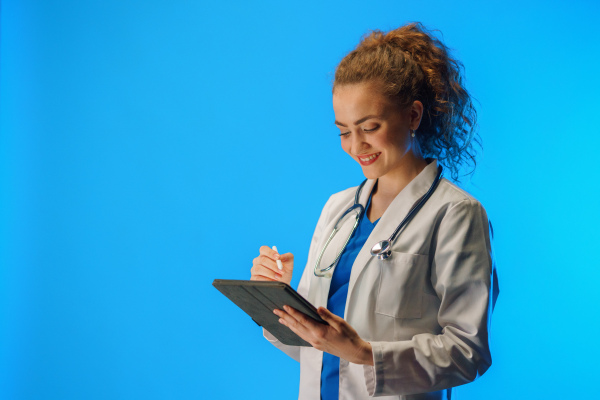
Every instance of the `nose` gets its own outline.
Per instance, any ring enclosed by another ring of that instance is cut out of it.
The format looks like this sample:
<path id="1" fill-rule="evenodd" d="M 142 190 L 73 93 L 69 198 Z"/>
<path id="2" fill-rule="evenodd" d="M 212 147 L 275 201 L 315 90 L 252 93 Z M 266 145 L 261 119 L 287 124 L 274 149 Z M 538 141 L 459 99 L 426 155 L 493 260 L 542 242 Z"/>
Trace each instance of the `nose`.
<path id="1" fill-rule="evenodd" d="M 356 133 L 350 135 L 352 140 L 351 147 L 351 152 L 354 156 L 365 153 L 369 148 L 371 146 L 365 140 L 365 136 L 361 133 L 360 132 L 356 132 Z"/>

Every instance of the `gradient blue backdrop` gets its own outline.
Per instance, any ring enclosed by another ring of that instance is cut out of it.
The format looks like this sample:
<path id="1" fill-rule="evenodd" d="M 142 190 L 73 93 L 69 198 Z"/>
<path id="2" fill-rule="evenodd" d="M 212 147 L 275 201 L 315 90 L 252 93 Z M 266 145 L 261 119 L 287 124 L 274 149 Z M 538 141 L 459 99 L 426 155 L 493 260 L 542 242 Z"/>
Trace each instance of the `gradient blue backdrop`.
<path id="1" fill-rule="evenodd" d="M 360 168 L 340 149 L 331 106 L 330 83 L 335 66 L 368 29 L 391 29 L 412 20 L 443 31 L 443 38 L 465 64 L 468 88 L 479 101 L 479 122 L 484 145 L 477 171 L 465 187 L 483 202 L 495 225 L 495 247 L 501 286 L 492 332 L 494 364 L 478 382 L 458 388 L 459 399 L 592 398 L 597 391 L 599 267 L 595 243 L 600 220 L 595 153 L 600 144 L 598 123 L 599 4 L 595 1 L 416 1 L 338 2 L 68 1 L 4 0 L 1 5 L 0 240 L 0 399 L 288 399 L 297 397 L 299 366 L 262 339 L 260 329 L 210 285 L 214 278 L 246 279 L 259 246 L 268 243 L 295 254 L 297 269 L 293 284 L 297 283 L 320 210 L 330 194 L 361 181 Z"/>

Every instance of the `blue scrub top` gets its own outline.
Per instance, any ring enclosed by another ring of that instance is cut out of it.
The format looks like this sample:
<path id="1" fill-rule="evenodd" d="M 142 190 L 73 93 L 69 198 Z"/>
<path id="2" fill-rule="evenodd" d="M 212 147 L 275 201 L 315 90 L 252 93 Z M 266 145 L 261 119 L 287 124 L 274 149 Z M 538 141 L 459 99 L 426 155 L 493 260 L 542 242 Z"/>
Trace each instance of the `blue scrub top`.
<path id="1" fill-rule="evenodd" d="M 352 266 L 357 256 L 379 220 L 372 223 L 368 218 L 365 212 L 362 216 L 360 221 L 348 244 L 338 262 L 333 274 L 328 298 L 327 309 L 333 313 L 343 318 L 348 291 L 348 287 Z M 339 399 L 339 357 L 323 352 L 323 364 L 321 376 L 321 399 L 326 400 Z M 365 210 L 370 206 L 370 197 Z"/>

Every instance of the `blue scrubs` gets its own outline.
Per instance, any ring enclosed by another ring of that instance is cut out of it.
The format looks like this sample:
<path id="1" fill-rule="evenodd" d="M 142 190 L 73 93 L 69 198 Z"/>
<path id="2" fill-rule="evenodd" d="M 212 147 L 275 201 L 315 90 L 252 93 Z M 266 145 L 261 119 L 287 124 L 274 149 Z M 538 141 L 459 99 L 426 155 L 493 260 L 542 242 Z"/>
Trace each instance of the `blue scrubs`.
<path id="1" fill-rule="evenodd" d="M 343 318 L 345 308 L 352 265 L 361 249 L 379 220 L 372 223 L 368 218 L 365 213 L 362 217 L 358 225 L 342 255 L 334 271 L 330 288 L 327 307 L 331 312 Z M 339 397 L 339 358 L 328 353 L 323 352 L 323 364 L 321 376 L 321 400 L 337 400 Z M 366 209 L 370 206 L 370 197 Z"/>

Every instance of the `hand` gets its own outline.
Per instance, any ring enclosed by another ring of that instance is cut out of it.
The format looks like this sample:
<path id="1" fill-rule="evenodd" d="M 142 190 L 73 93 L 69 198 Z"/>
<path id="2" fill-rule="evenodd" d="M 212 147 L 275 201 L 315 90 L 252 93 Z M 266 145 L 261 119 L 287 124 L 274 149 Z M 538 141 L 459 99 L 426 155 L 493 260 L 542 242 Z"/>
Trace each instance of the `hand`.
<path id="1" fill-rule="evenodd" d="M 251 280 L 274 281 L 281 281 L 290 284 L 292 278 L 294 257 L 292 253 L 279 254 L 271 248 L 267 246 L 262 246 L 260 249 L 260 255 L 253 260 L 253 266 L 251 269 Z M 279 271 L 276 261 L 278 259 L 283 263 L 283 269 Z"/>
<path id="2" fill-rule="evenodd" d="M 331 354 L 353 363 L 367 365 L 374 365 L 371 344 L 363 340 L 353 328 L 343 319 L 323 307 L 319 307 L 318 313 L 329 325 L 322 324 L 289 306 L 284 306 L 284 310 L 274 310 L 275 314 L 280 317 L 279 322 L 288 327 L 295 333 L 310 344 L 317 349 Z"/>

